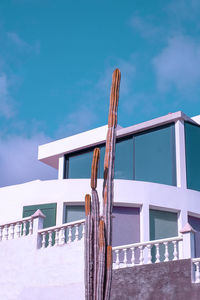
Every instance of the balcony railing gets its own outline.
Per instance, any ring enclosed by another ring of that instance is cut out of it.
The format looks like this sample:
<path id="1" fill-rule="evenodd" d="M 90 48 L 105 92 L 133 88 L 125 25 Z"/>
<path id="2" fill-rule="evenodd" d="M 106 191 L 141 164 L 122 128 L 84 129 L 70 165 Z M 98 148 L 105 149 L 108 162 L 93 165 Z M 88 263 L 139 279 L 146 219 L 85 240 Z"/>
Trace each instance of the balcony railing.
<path id="1" fill-rule="evenodd" d="M 73 222 L 67 223 L 62 224 L 61 226 L 57 226 L 51 227 L 44 229 L 38 231 L 39 235 L 41 235 L 41 248 L 45 248 L 55 246 L 60 246 L 65 244 L 69 244 L 74 241 L 78 241 L 79 240 L 84 239 L 85 233 L 85 219 L 84 219 Z"/>
<path id="2" fill-rule="evenodd" d="M 113 247 L 113 268 L 116 269 L 122 268 L 130 266 L 141 265 L 145 264 L 158 263 L 162 261 L 167 262 L 165 261 L 175 260 L 179 259 L 179 250 L 178 252 L 179 244 L 183 241 L 183 237 L 173 237 L 169 238 L 151 241 L 140 243 L 130 244 L 121 246 Z"/>
<path id="3" fill-rule="evenodd" d="M 33 223 L 34 217 L 32 216 L 28 217 L 23 219 L 8 223 L 0 225 L 0 241 L 18 238 L 28 235 L 32 235 L 33 233 Z"/>
<path id="4" fill-rule="evenodd" d="M 200 283 L 200 258 L 193 258 L 192 261 L 192 266 L 193 282 L 198 283 Z"/>

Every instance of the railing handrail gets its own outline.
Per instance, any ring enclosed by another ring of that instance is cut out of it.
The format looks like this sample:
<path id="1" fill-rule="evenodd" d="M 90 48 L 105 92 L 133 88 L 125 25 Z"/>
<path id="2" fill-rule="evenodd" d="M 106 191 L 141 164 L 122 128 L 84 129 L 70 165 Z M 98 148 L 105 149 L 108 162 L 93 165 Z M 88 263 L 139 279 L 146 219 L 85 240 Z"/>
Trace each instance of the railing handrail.
<path id="1" fill-rule="evenodd" d="M 116 250 L 127 249 L 135 247 L 135 248 L 137 247 L 151 245 L 159 244 L 161 243 L 175 241 L 182 241 L 183 239 L 183 237 L 181 236 L 177 236 L 175 237 L 167 238 L 163 239 L 155 240 L 139 243 L 130 244 L 126 245 L 118 246 L 112 248 L 114 252 L 114 250 Z"/>
<path id="2" fill-rule="evenodd" d="M 3 228 L 7 226 L 16 225 L 17 223 L 21 223 L 20 224 L 26 221 L 28 221 L 32 219 L 34 219 L 34 217 L 32 216 L 28 216 L 30 217 L 26 217 L 16 221 L 11 221 L 7 223 L 1 224 L 0 223 L 0 228 Z"/>
<path id="3" fill-rule="evenodd" d="M 200 257 L 196 258 L 191 258 L 192 260 L 192 262 L 200 262 Z"/>
<path id="4" fill-rule="evenodd" d="M 79 220 L 67 223 L 61 224 L 63 225 L 49 227 L 47 228 L 38 230 L 38 233 L 42 234 L 42 233 L 50 231 L 53 231 L 57 229 L 66 228 L 70 226 L 73 226 L 77 224 L 81 224 L 85 223 L 85 219 L 80 219 L 82 220 Z"/>

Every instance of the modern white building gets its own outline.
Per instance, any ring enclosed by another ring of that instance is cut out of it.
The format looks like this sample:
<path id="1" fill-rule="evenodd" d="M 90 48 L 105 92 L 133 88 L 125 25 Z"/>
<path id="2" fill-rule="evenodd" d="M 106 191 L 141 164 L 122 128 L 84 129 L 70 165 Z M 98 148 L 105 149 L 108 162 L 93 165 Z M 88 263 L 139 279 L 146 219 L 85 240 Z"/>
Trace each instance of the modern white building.
<path id="1" fill-rule="evenodd" d="M 56 294 L 60 297 L 70 290 L 70 299 L 84 299 L 84 267 L 83 256 L 84 214 L 84 200 L 85 194 L 90 193 L 90 177 L 93 149 L 98 146 L 100 150 L 99 177 L 97 190 L 101 201 L 103 178 L 103 166 L 107 125 L 95 129 L 39 146 L 38 153 L 38 160 L 58 170 L 58 179 L 45 181 L 38 180 L 22 184 L 0 188 L 0 241 L 0 261 L 3 272 L 0 276 L 0 281 L 5 287 L 0 290 L 0 299 L 25 299 L 31 292 L 33 296 L 28 299 L 35 299 L 39 293 L 44 295 L 42 299 L 58 299 L 50 297 Z M 180 111 L 125 128 L 118 126 L 117 133 L 115 167 L 113 222 L 113 240 L 115 267 L 131 264 L 159 261 L 181 258 L 200 257 L 200 237 L 198 232 L 195 233 L 195 240 L 190 243 L 189 250 L 183 250 L 186 239 L 180 232 L 188 222 L 185 232 L 192 236 L 193 229 L 200 232 L 200 116 L 190 118 Z M 13 290 L 8 288 L 14 284 L 21 263 L 22 264 L 22 274 Z M 43 217 L 39 214 L 32 216 L 39 208 L 46 217 L 42 226 Z M 134 246 L 127 248 L 122 245 L 135 244 L 136 251 L 133 258 Z M 66 256 L 67 268 L 63 267 Z M 160 240 L 157 244 L 149 241 Z M 9 278 L 7 283 L 3 274 Z M 187 251 L 191 253 L 186 255 Z"/>

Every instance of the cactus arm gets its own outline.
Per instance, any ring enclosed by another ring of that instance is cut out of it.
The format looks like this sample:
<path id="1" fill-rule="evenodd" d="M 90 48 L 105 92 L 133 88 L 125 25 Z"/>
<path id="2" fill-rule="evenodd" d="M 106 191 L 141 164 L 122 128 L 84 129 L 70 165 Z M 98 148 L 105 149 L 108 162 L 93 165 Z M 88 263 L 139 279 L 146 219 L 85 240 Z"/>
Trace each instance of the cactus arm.
<path id="1" fill-rule="evenodd" d="M 107 253 L 106 270 L 106 277 L 105 292 L 104 299 L 110 299 L 111 286 L 112 278 L 112 246 L 108 245 L 107 248 Z"/>
<path id="2" fill-rule="evenodd" d="M 97 296 L 97 282 L 98 262 L 98 255 L 99 247 L 98 243 L 99 235 L 98 237 L 99 217 L 99 199 L 98 194 L 96 190 L 97 184 L 97 180 L 98 168 L 100 156 L 100 150 L 99 148 L 95 148 L 93 153 L 93 157 L 91 173 L 91 178 L 92 198 L 92 209 L 93 229 L 93 300 L 95 300 Z"/>
<path id="3" fill-rule="evenodd" d="M 105 248 L 106 250 L 105 244 L 106 246 L 105 237 L 105 230 L 104 221 L 101 219 L 99 223 L 99 248 L 98 265 L 97 284 L 97 300 L 102 300 L 104 299 L 105 285 L 105 259 L 106 255 Z"/>
<path id="4" fill-rule="evenodd" d="M 92 242 L 93 236 L 93 228 L 91 212 L 91 197 L 88 193 L 85 197 L 85 213 L 86 217 L 85 222 L 85 299 L 88 300 L 93 300 L 92 290 L 93 280 L 93 240 Z"/>

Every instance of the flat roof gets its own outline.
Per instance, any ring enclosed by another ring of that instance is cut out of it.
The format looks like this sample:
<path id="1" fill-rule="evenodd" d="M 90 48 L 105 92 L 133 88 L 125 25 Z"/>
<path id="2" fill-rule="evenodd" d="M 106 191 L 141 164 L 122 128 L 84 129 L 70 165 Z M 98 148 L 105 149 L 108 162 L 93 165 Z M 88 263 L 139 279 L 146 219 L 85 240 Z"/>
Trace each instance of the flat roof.
<path id="1" fill-rule="evenodd" d="M 65 154 L 80 150 L 93 146 L 104 143 L 106 141 L 107 129 L 107 125 L 97 128 L 74 135 L 45 144 L 38 147 L 38 160 L 43 162 L 46 164 L 55 168 L 58 168 L 58 164 L 59 158 Z M 147 121 L 129 127 L 123 128 L 118 125 L 117 130 L 117 137 L 122 137 L 126 136 L 153 128 L 173 122 L 180 120 L 188 121 L 200 125 L 200 116 L 196 116 L 192 118 L 189 117 L 182 112 L 179 111 L 174 113 L 170 113 L 164 116 L 160 117 Z"/>

